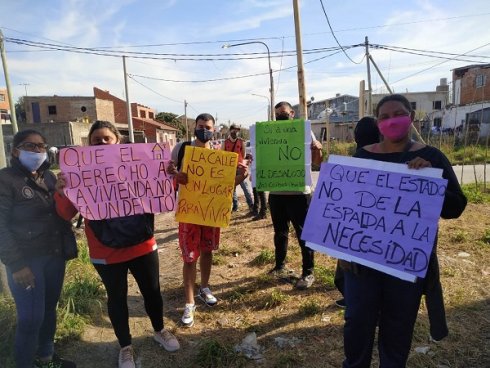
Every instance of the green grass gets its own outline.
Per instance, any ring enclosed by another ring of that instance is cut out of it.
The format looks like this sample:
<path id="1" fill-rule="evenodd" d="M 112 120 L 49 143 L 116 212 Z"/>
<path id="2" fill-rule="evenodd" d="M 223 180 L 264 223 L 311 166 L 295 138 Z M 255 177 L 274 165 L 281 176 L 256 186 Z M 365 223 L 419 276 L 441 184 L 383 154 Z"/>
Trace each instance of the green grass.
<path id="1" fill-rule="evenodd" d="M 244 359 L 237 353 L 236 353 L 231 345 L 226 345 L 215 339 L 204 339 L 198 346 L 198 350 L 194 360 L 194 366 L 209 368 L 239 367 L 244 365 Z"/>
<path id="2" fill-rule="evenodd" d="M 490 188 L 487 188 L 487 190 L 485 193 L 481 185 L 477 186 L 474 184 L 467 184 L 462 186 L 463 192 L 466 196 L 468 200 L 469 203 L 481 204 L 484 203 L 490 203 Z"/>
<path id="3" fill-rule="evenodd" d="M 259 266 L 270 264 L 274 263 L 275 258 L 274 251 L 269 249 L 262 249 L 258 256 L 253 259 L 251 263 L 254 265 Z"/>
<path id="4" fill-rule="evenodd" d="M 483 235 L 480 240 L 484 243 L 490 245 L 490 229 L 486 229 Z"/>
<path id="5" fill-rule="evenodd" d="M 322 308 L 318 301 L 314 300 L 307 300 L 301 304 L 299 308 L 299 312 L 304 315 L 307 316 L 311 316 L 319 314 L 322 312 Z"/>
<path id="6" fill-rule="evenodd" d="M 285 294 L 280 290 L 279 289 L 275 289 L 269 294 L 268 294 L 263 302 L 262 307 L 264 309 L 271 309 L 276 307 L 282 304 L 288 300 L 289 296 Z"/>
<path id="7" fill-rule="evenodd" d="M 331 268 L 322 266 L 315 266 L 314 273 L 316 279 L 321 283 L 325 285 L 329 288 L 333 288 L 335 287 L 334 280 L 335 270 Z"/>
<path id="8" fill-rule="evenodd" d="M 14 367 L 14 362 L 12 353 L 13 351 L 13 342 L 15 330 L 16 318 L 15 305 L 13 299 L 4 295 L 0 295 L 0 367 Z"/>

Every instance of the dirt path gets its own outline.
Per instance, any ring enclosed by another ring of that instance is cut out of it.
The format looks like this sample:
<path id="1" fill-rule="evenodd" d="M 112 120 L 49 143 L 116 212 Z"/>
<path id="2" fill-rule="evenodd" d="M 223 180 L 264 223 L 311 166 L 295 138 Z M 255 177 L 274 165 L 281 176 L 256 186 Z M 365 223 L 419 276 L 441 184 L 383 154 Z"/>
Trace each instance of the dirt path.
<path id="1" fill-rule="evenodd" d="M 143 301 L 134 281 L 131 277 L 129 294 L 130 324 L 139 367 L 200 367 L 196 356 L 199 343 L 215 339 L 225 346 L 232 347 L 243 339 L 248 332 L 256 332 L 259 344 L 263 347 L 265 360 L 259 367 L 340 367 L 343 357 L 342 336 L 343 312 L 333 304 L 339 295 L 330 282 L 336 261 L 320 254 L 316 255 L 317 280 L 313 287 L 305 291 L 297 291 L 289 284 L 281 284 L 266 275 L 272 264 L 258 265 L 252 261 L 260 254 L 273 251 L 272 241 L 273 233 L 270 219 L 254 222 L 243 210 L 233 216 L 231 227 L 223 230 L 220 250 L 216 252 L 211 279 L 212 289 L 221 300 L 217 307 L 211 308 L 198 304 L 195 326 L 189 329 L 182 328 L 179 323 L 184 304 L 181 270 L 182 264 L 173 214 L 157 216 L 156 234 L 159 246 L 161 282 L 164 300 L 164 315 L 166 327 L 175 333 L 181 344 L 181 350 L 175 353 L 168 353 L 152 341 L 151 325 L 144 311 Z M 488 316 L 490 312 L 490 247 L 479 240 L 486 229 L 490 229 L 490 206 L 470 205 L 461 219 L 441 222 L 439 249 L 442 279 L 445 290 L 450 337 L 437 345 L 427 343 L 428 325 L 425 307 L 421 307 L 415 332 L 412 350 L 420 346 L 430 346 L 430 354 L 411 353 L 409 367 L 457 367 L 490 366 L 489 345 L 490 338 Z M 106 313 L 105 305 L 101 305 L 99 320 L 87 327 L 80 340 L 65 344 L 61 350 L 64 355 L 75 360 L 80 368 L 117 368 L 118 346 Z M 294 240 L 289 243 L 288 264 L 296 270 L 300 270 L 300 255 L 298 243 Z M 256 367 L 257 363 L 247 360 L 223 362 L 222 367 Z M 277 338 L 286 338 L 287 344 L 281 347 L 277 342 Z"/>

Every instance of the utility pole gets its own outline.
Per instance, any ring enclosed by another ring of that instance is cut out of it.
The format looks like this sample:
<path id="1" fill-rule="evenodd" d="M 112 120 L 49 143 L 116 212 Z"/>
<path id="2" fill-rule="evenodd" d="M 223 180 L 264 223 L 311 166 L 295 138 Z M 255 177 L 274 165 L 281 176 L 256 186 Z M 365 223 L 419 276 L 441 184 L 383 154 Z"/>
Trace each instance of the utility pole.
<path id="1" fill-rule="evenodd" d="M 363 80 L 360 81 L 359 90 L 359 98 L 358 102 L 359 108 L 359 119 L 360 119 L 365 116 L 366 116 L 365 109 L 365 81 Z"/>
<path id="2" fill-rule="evenodd" d="M 25 97 L 29 96 L 28 95 L 27 90 L 27 86 L 31 85 L 28 83 L 19 83 L 19 85 L 23 85 L 25 90 Z"/>
<path id="3" fill-rule="evenodd" d="M 123 56 L 124 81 L 125 86 L 126 104 L 127 118 L 129 134 L 129 141 L 134 144 L 134 133 L 132 120 L 130 104 L 129 96 L 128 91 L 127 72 L 126 71 L 126 56 Z"/>
<path id="4" fill-rule="evenodd" d="M 190 140 L 189 135 L 189 129 L 187 115 L 187 106 L 188 104 L 186 100 L 184 100 L 184 115 L 186 131 L 186 141 L 188 141 Z"/>
<path id="5" fill-rule="evenodd" d="M 300 24 L 300 20 L 299 7 L 298 0 L 293 0 L 294 17 L 295 25 L 296 50 L 297 54 L 297 71 L 298 81 L 299 103 L 300 118 L 307 119 L 307 112 L 306 93 L 304 73 L 302 51 L 301 28 Z"/>
<path id="6" fill-rule="evenodd" d="M 5 50 L 4 39 L 3 34 L 0 29 L 0 50 L 3 67 L 8 98 L 9 99 L 10 111 L 11 112 L 10 117 L 13 130 L 13 134 L 17 134 L 18 130 L 16 115 L 15 106 L 12 95 L 9 76 Z M 3 145 L 3 132 L 2 134 L 2 147 Z M 4 155 L 4 153 L 1 154 Z"/>
<path id="7" fill-rule="evenodd" d="M 366 113 L 371 116 L 373 115 L 372 104 L 372 88 L 371 79 L 370 62 L 369 45 L 368 38 L 369 37 L 365 36 L 365 52 L 367 68 L 368 87 L 367 100 L 367 106 Z"/>

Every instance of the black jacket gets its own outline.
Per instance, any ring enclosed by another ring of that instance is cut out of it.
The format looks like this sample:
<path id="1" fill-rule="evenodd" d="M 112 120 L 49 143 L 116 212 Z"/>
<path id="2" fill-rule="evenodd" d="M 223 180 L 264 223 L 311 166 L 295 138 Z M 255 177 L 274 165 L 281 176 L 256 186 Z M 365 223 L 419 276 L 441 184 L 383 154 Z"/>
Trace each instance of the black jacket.
<path id="1" fill-rule="evenodd" d="M 56 178 L 54 174 L 48 170 L 49 165 L 46 161 L 38 171 L 39 176 L 36 180 L 29 171 L 22 166 L 18 159 L 13 158 L 11 162 L 12 166 L 0 170 L 0 260 L 9 268 L 11 272 L 15 272 L 25 267 L 29 258 L 43 255 L 56 254 L 62 255 L 63 238 L 67 232 L 71 232 L 71 224 L 58 216 L 55 207 L 54 197 Z"/>

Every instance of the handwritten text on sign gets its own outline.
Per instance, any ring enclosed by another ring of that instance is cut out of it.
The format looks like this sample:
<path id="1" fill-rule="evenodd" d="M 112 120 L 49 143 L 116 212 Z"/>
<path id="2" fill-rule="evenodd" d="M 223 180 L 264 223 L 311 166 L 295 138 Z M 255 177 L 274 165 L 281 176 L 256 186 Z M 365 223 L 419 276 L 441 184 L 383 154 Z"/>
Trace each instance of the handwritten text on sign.
<path id="1" fill-rule="evenodd" d="M 421 176 L 423 170 L 418 171 L 405 169 L 407 165 L 389 164 L 403 167 L 406 172 L 391 172 L 370 168 L 369 164 L 373 160 L 352 159 L 357 167 L 340 164 L 326 163 L 322 165 L 319 178 L 309 210 L 302 235 L 312 248 L 349 261 L 354 261 L 410 281 L 418 277 L 425 277 L 430 256 L 437 232 L 439 218 L 447 183 L 445 179 Z"/>
<path id="2" fill-rule="evenodd" d="M 176 221 L 217 227 L 227 227 L 230 223 L 232 199 L 238 159 L 238 154 L 219 150 L 214 150 L 190 146 L 186 146 L 182 167 L 182 171 L 188 174 L 188 184 L 179 186 L 179 191 L 176 216 Z"/>
<path id="3" fill-rule="evenodd" d="M 288 121 L 260 122 L 255 125 L 255 151 L 256 155 L 254 168 L 256 189 L 260 191 L 304 191 L 305 187 L 305 176 L 310 174 L 309 166 L 311 159 L 309 155 L 305 155 L 305 144 L 308 148 L 311 140 L 310 133 L 310 129 L 305 130 L 305 122 L 302 120 L 292 120 Z M 309 132 L 305 139 L 305 131 Z M 309 154 L 309 147 L 306 151 Z"/>
<path id="4" fill-rule="evenodd" d="M 167 168 L 170 157 L 169 146 L 165 143 L 149 143 L 147 144 L 130 144 L 102 145 L 86 147 L 72 147 L 60 150 L 60 167 L 67 180 L 65 194 L 85 218 L 92 220 L 108 219 L 143 213 L 157 213 L 171 211 L 175 209 L 175 196 L 171 178 L 167 174 Z"/>

